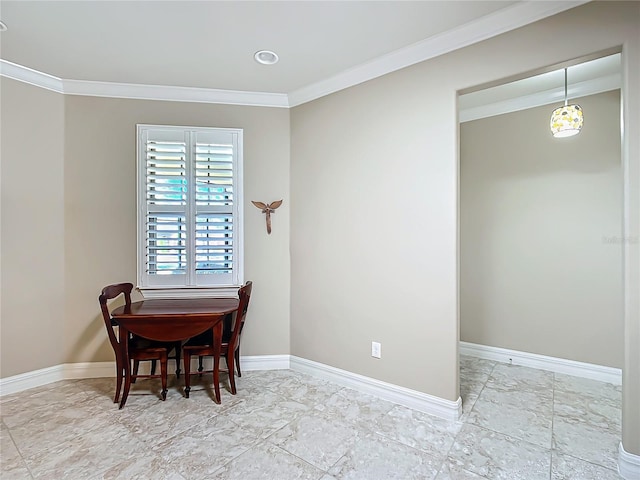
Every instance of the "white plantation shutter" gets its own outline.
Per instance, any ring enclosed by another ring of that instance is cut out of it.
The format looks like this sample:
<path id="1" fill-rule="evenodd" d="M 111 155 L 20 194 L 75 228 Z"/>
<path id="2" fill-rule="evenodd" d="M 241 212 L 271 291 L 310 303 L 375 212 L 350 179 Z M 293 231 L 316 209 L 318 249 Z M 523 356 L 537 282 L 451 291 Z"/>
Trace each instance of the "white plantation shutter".
<path id="1" fill-rule="evenodd" d="M 241 141 L 242 130 L 138 125 L 138 201 L 139 205 L 138 232 L 138 260 L 139 282 L 141 287 L 208 287 L 240 285 L 241 281 L 239 214 L 239 201 Z"/>
<path id="2" fill-rule="evenodd" d="M 197 132 L 196 137 L 195 168 L 196 196 L 195 203 L 196 243 L 195 247 L 196 263 L 196 274 L 230 275 L 233 269 L 234 224 L 233 220 L 234 190 L 234 147 L 230 140 L 208 133 Z"/>

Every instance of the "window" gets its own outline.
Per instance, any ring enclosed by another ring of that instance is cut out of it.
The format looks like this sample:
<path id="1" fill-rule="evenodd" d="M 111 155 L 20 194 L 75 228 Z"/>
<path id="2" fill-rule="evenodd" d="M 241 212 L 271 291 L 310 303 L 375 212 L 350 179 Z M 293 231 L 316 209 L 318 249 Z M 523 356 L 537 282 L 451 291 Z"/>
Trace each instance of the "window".
<path id="1" fill-rule="evenodd" d="M 138 151 L 137 157 L 138 185 L 138 284 L 147 296 L 174 295 L 179 291 L 229 287 L 235 291 L 242 282 L 242 233 L 241 202 L 242 129 L 231 129 L 137 125 Z"/>

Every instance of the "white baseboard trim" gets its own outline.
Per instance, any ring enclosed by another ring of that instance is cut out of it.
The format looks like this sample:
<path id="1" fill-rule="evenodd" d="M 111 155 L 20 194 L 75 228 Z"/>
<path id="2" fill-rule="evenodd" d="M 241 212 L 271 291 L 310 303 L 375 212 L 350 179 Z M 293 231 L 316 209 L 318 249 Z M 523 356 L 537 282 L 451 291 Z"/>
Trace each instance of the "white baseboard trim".
<path id="1" fill-rule="evenodd" d="M 23 391 L 32 388 L 45 385 L 51 383 L 64 379 L 63 372 L 63 365 L 58 365 L 24 373 L 0 379 L 0 396 L 6 395 Z"/>
<path id="2" fill-rule="evenodd" d="M 240 361 L 241 371 L 268 370 L 275 370 L 290 369 L 290 355 L 263 355 L 261 356 L 241 356 Z"/>
<path id="3" fill-rule="evenodd" d="M 619 447 L 618 470 L 619 474 L 626 480 L 635 480 L 640 479 L 640 455 L 636 455 L 625 451 L 625 450 L 621 441 Z"/>
<path id="4" fill-rule="evenodd" d="M 0 396 L 16 393 L 36 387 L 43 386 L 60 380 L 111 377 L 115 377 L 115 362 L 100 362 L 68 363 L 24 373 L 0 379 Z M 262 356 L 241 356 L 241 371 L 288 369 L 290 355 L 264 355 Z M 141 373 L 147 373 L 150 365 L 146 362 L 141 365 Z M 197 369 L 197 359 L 192 359 L 193 371 Z M 210 369 L 212 367 L 205 363 L 205 367 Z M 212 363 L 210 357 L 208 361 Z"/>
<path id="5" fill-rule="evenodd" d="M 305 373 L 322 378 L 337 384 L 352 388 L 358 391 L 376 396 L 385 400 L 452 421 L 458 420 L 461 414 L 462 401 L 459 397 L 457 401 L 451 401 L 361 375 L 295 356 L 290 356 L 290 368 L 295 371 Z"/>
<path id="6" fill-rule="evenodd" d="M 290 359 L 290 355 L 263 355 L 259 356 L 240 356 L 240 366 L 242 372 L 247 371 L 272 370 L 289 369 Z M 203 368 L 210 371 L 213 367 L 213 357 L 204 357 Z M 194 356 L 191 360 L 191 371 L 194 372 L 198 369 L 198 358 Z M 225 361 L 221 359 L 221 368 L 226 368 Z"/>
<path id="7" fill-rule="evenodd" d="M 470 343 L 460 341 L 459 346 L 460 354 L 472 356 L 479 358 L 534 368 L 585 378 L 601 381 L 617 385 L 622 385 L 622 373 L 621 369 L 576 361 L 507 349 Z"/>
<path id="8" fill-rule="evenodd" d="M 96 378 L 115 376 L 115 362 L 91 362 L 89 363 L 69 363 L 32 371 L 17 375 L 0 379 L 0 396 L 6 395 L 23 391 L 32 388 L 49 384 L 57 381 L 69 379 Z"/>

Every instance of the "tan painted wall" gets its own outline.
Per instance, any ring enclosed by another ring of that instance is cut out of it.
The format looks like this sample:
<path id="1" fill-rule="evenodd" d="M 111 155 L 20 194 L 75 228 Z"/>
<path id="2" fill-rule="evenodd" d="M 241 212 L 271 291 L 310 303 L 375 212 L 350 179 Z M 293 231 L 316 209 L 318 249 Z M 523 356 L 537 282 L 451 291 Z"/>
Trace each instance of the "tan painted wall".
<path id="1" fill-rule="evenodd" d="M 293 109 L 292 118 L 292 354 L 451 400 L 457 400 L 456 249 L 456 162 L 456 132 L 447 123 L 430 116 L 429 111 L 451 112 L 450 119 L 454 123 L 456 91 L 443 92 L 441 75 L 423 75 L 410 68 Z M 372 340 L 381 342 L 382 359 L 375 359 L 370 356 Z"/>
<path id="2" fill-rule="evenodd" d="M 97 295 L 104 284 L 122 281 L 136 281 L 136 194 L 135 171 L 136 157 L 135 136 L 137 123 L 239 128 L 244 128 L 245 279 L 254 281 L 250 315 L 243 338 L 243 355 L 288 354 L 289 347 L 289 112 L 285 109 L 67 96 L 66 101 L 65 141 L 66 145 L 65 201 L 66 261 L 65 266 L 67 329 L 66 359 L 71 362 L 108 360 L 113 357 L 104 334 L 97 303 Z M 249 200 L 271 201 L 283 198 L 285 203 L 273 216 L 273 234 L 267 235 L 262 214 Z"/>
<path id="3" fill-rule="evenodd" d="M 458 398 L 457 341 L 458 337 L 457 286 L 458 133 L 456 91 L 530 72 L 623 44 L 625 61 L 630 67 L 625 79 L 628 88 L 625 94 L 628 161 L 631 174 L 626 186 L 630 199 L 626 225 L 627 233 L 637 236 L 640 213 L 638 169 L 640 100 L 638 96 L 640 45 L 638 34 L 639 3 L 594 2 L 480 43 L 381 77 L 293 109 L 292 118 L 291 346 L 292 354 L 451 400 Z M 627 255 L 627 287 L 633 289 L 625 304 L 624 443 L 626 450 L 640 454 L 640 363 L 636 363 L 640 343 L 638 303 L 638 245 L 629 243 Z M 371 340 L 382 342 L 382 357 L 379 361 L 370 357 Z M 558 42 L 560 36 L 571 41 Z"/>
<path id="4" fill-rule="evenodd" d="M 289 346 L 289 114 L 286 109 L 278 109 L 64 96 L 3 78 L 2 170 L 2 345 L 2 377 L 68 362 L 112 361 L 113 353 L 107 342 L 96 298 L 105 284 L 123 281 L 136 281 L 136 243 L 135 124 L 142 123 L 235 127 L 244 128 L 245 249 L 245 278 L 254 281 L 250 318 L 243 337 L 243 355 L 288 354 Z M 251 199 L 270 201 L 282 198 L 286 201 L 273 217 L 273 234 L 266 235 L 263 215 L 249 203 Z M 35 201 L 23 205 L 27 198 L 26 181 L 44 190 Z M 28 149 L 35 138 L 46 147 L 47 157 L 43 156 L 43 147 Z M 31 226 L 25 219 L 37 215 L 39 224 Z M 25 355 L 24 350 L 39 351 L 38 355 Z M 39 265 L 47 265 L 46 276 Z"/>
<path id="5" fill-rule="evenodd" d="M 64 278 L 65 233 L 64 228 L 64 146 L 63 142 L 64 100 L 61 95 L 2 77 L 0 81 L 1 116 L 0 120 L 1 158 L 1 284 L 0 343 L 1 377 L 48 367 L 64 362 L 64 354 L 58 347 L 64 340 L 65 323 L 64 300 L 65 291 Z"/>
<path id="6" fill-rule="evenodd" d="M 469 342 L 620 368 L 624 361 L 623 277 L 622 269 L 622 187 L 619 90 L 570 101 L 583 107 L 587 119 L 581 134 L 567 139 L 554 139 L 549 132 L 549 116 L 554 106 L 545 106 L 461 124 L 460 251 L 460 314 L 461 340 Z"/>

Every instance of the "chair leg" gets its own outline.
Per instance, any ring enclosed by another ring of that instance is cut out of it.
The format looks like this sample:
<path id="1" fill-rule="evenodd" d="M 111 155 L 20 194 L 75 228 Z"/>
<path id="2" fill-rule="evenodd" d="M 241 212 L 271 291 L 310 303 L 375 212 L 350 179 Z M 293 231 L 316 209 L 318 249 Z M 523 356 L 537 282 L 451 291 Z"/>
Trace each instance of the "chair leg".
<path id="1" fill-rule="evenodd" d="M 122 397 L 120 401 L 119 409 L 122 409 L 125 404 L 128 397 L 129 392 L 132 378 L 130 367 L 130 363 L 124 362 L 124 384 L 123 388 Z"/>
<path id="2" fill-rule="evenodd" d="M 190 369 L 191 355 L 186 349 L 184 352 L 184 367 L 185 383 L 185 387 L 184 389 L 186 398 L 189 398 L 190 388 Z"/>
<path id="3" fill-rule="evenodd" d="M 232 395 L 236 394 L 235 374 L 234 369 L 234 353 L 230 351 L 226 354 L 225 360 L 226 360 L 229 379 L 231 390 Z"/>
<path id="4" fill-rule="evenodd" d="M 166 356 L 165 356 L 160 359 L 161 374 L 162 392 L 162 401 L 166 400 L 167 392 L 167 368 L 168 360 Z"/>
<path id="5" fill-rule="evenodd" d="M 116 359 L 116 374 L 117 372 L 116 381 L 116 389 L 114 399 L 114 403 L 118 403 L 122 386 L 122 382 L 124 377 L 124 372 L 120 359 Z"/>
<path id="6" fill-rule="evenodd" d="M 239 346 L 238 347 L 235 351 L 235 355 L 234 353 L 235 359 L 235 364 L 237 371 L 239 377 L 241 377 L 240 363 L 240 359 Z"/>
<path id="7" fill-rule="evenodd" d="M 156 369 L 156 360 L 152 360 L 151 367 L 151 375 L 155 375 Z"/>
<path id="8" fill-rule="evenodd" d="M 139 362 L 138 360 L 134 360 L 134 362 L 133 371 L 131 375 L 132 379 L 131 378 L 131 383 L 135 383 L 137 379 L 138 372 L 139 366 Z"/>
<path id="9" fill-rule="evenodd" d="M 176 365 L 176 378 L 180 378 L 181 369 L 180 368 L 181 353 L 182 345 L 179 341 L 174 344 L 175 353 Z"/>
<path id="10" fill-rule="evenodd" d="M 202 377 L 203 367 L 203 357 L 201 354 L 199 357 L 199 365 L 198 370 L 200 377 Z"/>

